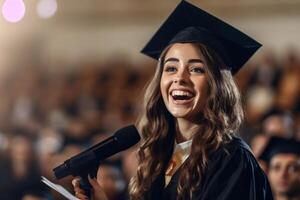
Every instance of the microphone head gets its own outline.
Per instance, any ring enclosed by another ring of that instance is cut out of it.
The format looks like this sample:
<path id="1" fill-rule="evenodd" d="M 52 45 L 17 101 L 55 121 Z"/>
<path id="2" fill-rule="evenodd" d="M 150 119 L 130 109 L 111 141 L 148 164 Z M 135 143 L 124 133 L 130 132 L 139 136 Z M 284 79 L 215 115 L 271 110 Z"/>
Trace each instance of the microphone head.
<path id="1" fill-rule="evenodd" d="M 55 177 L 58 179 L 60 179 L 66 176 L 70 175 L 69 167 L 64 161 L 64 163 L 58 166 L 53 169 Z"/>
<path id="2" fill-rule="evenodd" d="M 128 126 L 127 126 L 118 130 L 114 135 L 114 136 L 118 143 L 119 149 L 121 151 L 126 149 L 134 145 L 140 141 L 140 136 L 138 132 L 138 131 L 134 125 L 130 125 Z"/>

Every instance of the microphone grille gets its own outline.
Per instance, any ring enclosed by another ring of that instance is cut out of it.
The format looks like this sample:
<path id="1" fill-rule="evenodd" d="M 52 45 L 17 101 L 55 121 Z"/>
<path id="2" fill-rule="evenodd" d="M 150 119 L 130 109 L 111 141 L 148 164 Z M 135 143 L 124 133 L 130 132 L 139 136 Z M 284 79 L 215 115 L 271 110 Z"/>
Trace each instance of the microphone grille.
<path id="1" fill-rule="evenodd" d="M 140 138 L 138 131 L 134 125 L 130 125 L 125 127 L 124 127 L 118 130 L 114 135 L 114 136 L 118 143 L 120 150 L 124 150 L 134 145 L 139 142 Z"/>

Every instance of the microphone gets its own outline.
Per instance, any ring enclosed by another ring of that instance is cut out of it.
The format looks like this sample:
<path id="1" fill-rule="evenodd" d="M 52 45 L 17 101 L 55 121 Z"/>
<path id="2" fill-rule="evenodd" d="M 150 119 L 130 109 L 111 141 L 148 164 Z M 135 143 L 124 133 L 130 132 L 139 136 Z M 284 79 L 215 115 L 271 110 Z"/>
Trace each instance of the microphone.
<path id="1" fill-rule="evenodd" d="M 78 154 L 72 157 L 67 160 L 62 164 L 53 169 L 55 177 L 59 179 L 63 178 L 69 175 L 77 176 L 81 176 L 82 178 L 86 179 L 89 173 L 98 168 L 99 162 L 104 160 L 109 157 L 121 151 L 125 150 L 139 142 L 140 136 L 137 130 L 134 125 L 130 125 L 120 129 L 114 133 L 114 135 L 97 144 Z"/>

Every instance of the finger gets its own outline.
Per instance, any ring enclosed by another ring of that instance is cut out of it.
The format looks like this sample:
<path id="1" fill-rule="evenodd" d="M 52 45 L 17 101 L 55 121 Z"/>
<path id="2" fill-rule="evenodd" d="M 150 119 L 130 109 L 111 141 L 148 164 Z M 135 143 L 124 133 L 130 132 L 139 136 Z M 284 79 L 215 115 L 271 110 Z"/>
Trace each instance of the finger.
<path id="1" fill-rule="evenodd" d="M 76 187 L 80 185 L 80 178 L 75 178 L 72 180 L 72 184 L 75 188 Z"/>
<path id="2" fill-rule="evenodd" d="M 85 195 L 81 193 L 75 193 L 75 196 L 80 199 L 83 200 L 88 200 L 88 197 Z"/>
<path id="3" fill-rule="evenodd" d="M 95 178 L 91 178 L 89 174 L 88 176 L 88 179 L 90 184 L 91 184 L 93 188 L 95 188 L 99 187 L 99 185 L 96 179 Z"/>
<path id="4" fill-rule="evenodd" d="M 77 188 L 74 188 L 75 193 L 79 193 L 84 194 L 86 193 L 85 190 L 84 190 L 79 187 L 75 187 Z"/>

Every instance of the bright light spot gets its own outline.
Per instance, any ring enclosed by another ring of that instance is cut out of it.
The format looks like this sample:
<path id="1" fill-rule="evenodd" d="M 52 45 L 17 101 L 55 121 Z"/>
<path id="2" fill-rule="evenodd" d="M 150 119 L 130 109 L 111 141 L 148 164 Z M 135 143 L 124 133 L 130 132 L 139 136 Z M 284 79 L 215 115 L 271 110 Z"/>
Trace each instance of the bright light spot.
<path id="1" fill-rule="evenodd" d="M 23 1 L 21 0 L 6 0 L 3 5 L 2 10 L 3 17 L 8 21 L 14 23 L 19 21 L 24 17 L 25 13 L 25 5 Z"/>
<path id="2" fill-rule="evenodd" d="M 37 12 L 40 17 L 45 18 L 49 18 L 53 16 L 56 13 L 57 9 L 57 4 L 56 0 L 40 0 L 37 5 Z"/>

